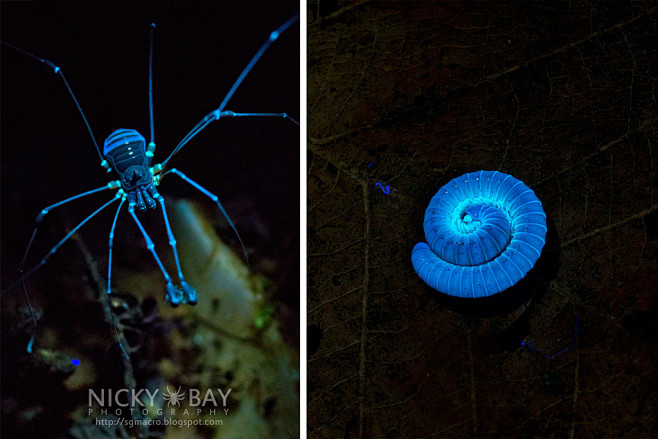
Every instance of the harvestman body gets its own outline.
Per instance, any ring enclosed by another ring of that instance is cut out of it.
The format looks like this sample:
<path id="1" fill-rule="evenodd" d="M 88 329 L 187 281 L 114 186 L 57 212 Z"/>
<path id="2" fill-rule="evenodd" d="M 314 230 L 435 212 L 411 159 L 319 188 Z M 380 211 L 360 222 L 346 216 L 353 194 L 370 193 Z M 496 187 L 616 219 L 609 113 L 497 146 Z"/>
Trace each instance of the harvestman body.
<path id="1" fill-rule="evenodd" d="M 109 233 L 108 294 L 111 294 L 112 253 L 114 234 L 118 217 L 124 203 L 128 201 L 128 211 L 140 230 L 149 249 L 163 274 L 166 284 L 166 301 L 173 306 L 186 303 L 192 305 L 197 303 L 197 291 L 185 281 L 176 247 L 176 241 L 170 225 L 163 196 L 156 189 L 165 174 L 176 175 L 210 198 L 218 207 L 239 239 L 246 260 L 247 254 L 237 229 L 217 197 L 175 168 L 165 171 L 168 161 L 197 134 L 212 122 L 227 117 L 270 117 L 283 118 L 300 125 L 285 113 L 237 113 L 223 109 L 252 68 L 273 42 L 300 17 L 296 14 L 270 34 L 236 80 L 218 108 L 205 116 L 180 142 L 169 156 L 160 164 L 151 165 L 155 149 L 153 114 L 152 72 L 153 32 L 155 25 L 151 23 L 149 61 L 149 89 L 150 141 L 147 145 L 144 137 L 134 129 L 117 129 L 105 140 L 102 154 L 84 114 L 60 68 L 53 63 L 3 41 L 5 45 L 47 65 L 61 78 L 80 112 L 101 161 L 101 166 L 109 172 L 114 170 L 120 178 L 102 187 L 79 194 L 44 208 L 36 219 L 36 224 L 22 260 L 19 271 L 20 279 L 9 287 L 6 292 L 21 284 L 36 329 L 28 344 L 27 350 L 31 353 L 37 327 L 36 318 L 30 304 L 24 280 L 47 262 L 50 256 L 88 221 L 114 202 L 120 201 Z M 46 214 L 53 209 L 72 201 L 101 191 L 117 189 L 114 197 L 78 224 L 46 254 L 40 262 L 28 271 L 23 270 L 39 226 Z M 174 282 L 155 251 L 154 244 L 136 215 L 135 210 L 155 209 L 160 205 L 169 240 L 174 256 L 178 277 L 178 286 Z M 119 339 L 119 343 L 127 358 L 127 353 Z"/>

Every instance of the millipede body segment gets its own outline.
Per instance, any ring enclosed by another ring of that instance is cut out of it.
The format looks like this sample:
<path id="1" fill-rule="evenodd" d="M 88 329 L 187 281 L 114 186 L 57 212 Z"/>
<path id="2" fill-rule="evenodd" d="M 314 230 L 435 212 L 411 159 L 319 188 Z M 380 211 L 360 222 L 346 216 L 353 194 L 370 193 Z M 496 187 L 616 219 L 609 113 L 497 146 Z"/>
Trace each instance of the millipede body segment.
<path id="1" fill-rule="evenodd" d="M 476 298 L 489 296 L 506 290 L 522 279 L 533 267 L 541 255 L 546 239 L 546 217 L 540 201 L 531 189 L 518 179 L 497 171 L 478 171 L 457 177 L 441 188 L 432 198 L 426 210 L 424 221 L 424 229 L 427 243 L 417 243 L 412 251 L 412 264 L 417 274 L 431 287 L 445 294 L 463 298 Z"/>

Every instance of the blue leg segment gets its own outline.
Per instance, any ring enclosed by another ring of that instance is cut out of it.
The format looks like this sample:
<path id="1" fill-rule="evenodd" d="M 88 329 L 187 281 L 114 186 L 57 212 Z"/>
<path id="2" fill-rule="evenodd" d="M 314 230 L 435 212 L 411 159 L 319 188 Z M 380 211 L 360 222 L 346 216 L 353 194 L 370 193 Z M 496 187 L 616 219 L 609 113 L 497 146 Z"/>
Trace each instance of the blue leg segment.
<path id="1" fill-rule="evenodd" d="M 108 271 L 108 284 L 107 291 L 108 295 L 111 294 L 112 260 L 113 243 L 114 233 L 119 214 L 125 201 L 125 197 L 122 197 L 119 207 L 117 209 L 111 228 L 109 236 L 109 248 Z M 128 360 L 130 358 L 125 348 L 124 347 L 118 332 L 115 315 L 112 313 L 113 328 L 115 333 L 116 338 L 123 353 Z"/>
<path id="2" fill-rule="evenodd" d="M 169 243 L 172 248 L 174 256 L 182 291 L 184 296 L 183 301 L 194 306 L 197 302 L 197 295 L 196 290 L 187 283 L 184 279 L 176 246 L 177 243 L 175 237 L 171 228 L 165 206 L 165 201 L 163 196 L 159 194 L 158 199 L 160 204 L 169 239 Z"/>
<path id="3" fill-rule="evenodd" d="M 232 111 L 225 111 L 219 112 L 215 112 L 217 119 L 224 117 L 266 117 L 281 118 L 289 120 L 299 126 L 299 122 L 289 116 L 285 113 L 236 113 Z"/>
<path id="4" fill-rule="evenodd" d="M 216 195 L 213 194 L 175 168 L 173 168 L 164 174 L 171 173 L 176 175 L 191 185 L 210 198 L 218 207 L 224 216 L 236 235 L 240 243 L 248 266 L 249 266 L 249 261 L 246 249 L 244 245 L 240 235 L 231 219 Z"/>
<path id="5" fill-rule="evenodd" d="M 169 160 L 197 134 L 207 126 L 211 121 L 219 119 L 221 114 L 229 101 L 250 71 L 275 40 L 294 23 L 299 19 L 299 14 L 296 14 L 272 32 L 243 70 L 236 80 L 218 108 L 204 117 L 179 143 L 171 154 L 162 162 L 162 168 L 165 168 Z M 298 122 L 283 113 L 270 114 L 275 117 L 283 117 L 288 119 L 299 125 Z M 254 115 L 271 116 L 267 113 L 251 113 Z M 246 112 L 242 115 L 248 115 Z"/>
<path id="6" fill-rule="evenodd" d="M 49 258 L 74 234 L 85 224 L 92 218 L 119 198 L 115 197 L 96 210 L 90 215 L 83 220 L 61 239 L 44 257 L 39 263 L 27 272 L 23 273 L 22 268 L 20 271 L 20 278 L 19 280 L 21 285 L 35 326 L 35 330 L 27 346 L 27 352 L 31 353 L 36 334 L 37 326 L 35 315 L 28 298 L 27 291 L 24 281 L 24 279 L 33 273 L 46 263 Z"/>
<path id="7" fill-rule="evenodd" d="M 109 184 L 102 187 L 88 191 L 82 193 L 71 197 L 51 205 L 43 209 L 39 214 L 36 219 L 36 224 L 21 262 L 20 269 L 22 270 L 26 262 L 27 257 L 35 238 L 40 224 L 48 213 L 55 208 L 59 207 L 70 202 L 92 194 L 113 188 Z"/>
<path id="8" fill-rule="evenodd" d="M 206 115 L 186 136 L 185 136 L 166 160 L 162 164 L 162 168 L 164 168 L 169 160 L 193 138 L 211 123 L 221 118 L 230 117 L 270 117 L 287 119 L 299 126 L 299 122 L 289 116 L 285 113 L 238 113 L 231 111 L 221 111 L 218 109 Z"/>
<path id="9" fill-rule="evenodd" d="M 168 160 L 194 137 L 212 122 L 226 117 L 270 117 L 287 119 L 299 126 L 299 124 L 296 120 L 284 113 L 236 113 L 232 111 L 223 111 L 215 110 L 209 114 L 189 132 L 179 144 L 171 155 L 161 164 L 164 169 Z"/>
<path id="10" fill-rule="evenodd" d="M 150 27 L 149 48 L 149 69 L 148 73 L 149 79 L 149 108 L 150 130 L 150 142 L 149 146 L 153 144 L 153 149 L 155 148 L 154 131 L 153 103 L 153 52 L 154 30 L 156 26 L 155 23 L 151 23 Z M 150 151 L 153 153 L 153 150 Z"/>
<path id="11" fill-rule="evenodd" d="M 27 272 L 24 272 L 24 267 L 33 244 L 40 224 L 46 215 L 53 209 L 70 202 L 89 195 L 109 189 L 114 188 L 109 184 L 102 187 L 81 193 L 51 205 L 43 209 L 36 218 L 36 223 L 19 267 L 19 279 L 8 287 L 3 293 L 12 290 L 20 283 L 35 328 L 34 332 L 28 344 L 27 352 L 31 353 L 37 328 L 37 320 L 32 306 L 30 302 L 24 280 L 44 264 L 40 264 L 34 267 Z"/>
<path id="12" fill-rule="evenodd" d="M 113 245 L 114 233 L 119 214 L 121 209 L 125 202 L 125 198 L 122 198 L 119 206 L 116 212 L 111 228 L 109 236 L 109 249 L 108 272 L 108 282 L 107 293 L 111 295 L 111 285 L 112 263 L 112 257 Z"/>
<path id="13" fill-rule="evenodd" d="M 159 267 L 162 272 L 166 282 L 166 299 L 171 305 L 175 307 L 182 303 L 196 304 L 196 291 L 186 283 L 182 285 L 182 290 L 174 285 L 170 277 L 160 259 L 154 249 L 154 244 L 134 212 L 134 204 L 130 204 L 128 208 L 130 214 L 138 226 L 144 238 L 148 248 L 151 252 Z"/>
<path id="14" fill-rule="evenodd" d="M 155 251 L 153 242 L 134 212 L 134 204 L 130 204 L 128 208 L 130 214 L 138 226 L 145 240 L 147 247 L 152 254 L 158 265 L 162 273 L 167 284 L 166 289 L 166 299 L 172 306 L 176 306 L 182 302 L 183 298 L 182 292 L 175 288 L 171 279 L 160 259 Z"/>
<path id="15" fill-rule="evenodd" d="M 21 276 L 21 279 L 27 277 L 33 273 L 46 263 L 49 258 L 74 234 L 85 224 L 92 218 L 107 207 L 119 199 L 119 197 L 115 197 L 95 211 L 76 226 L 46 254 L 42 260 L 35 266 Z"/>
<path id="16" fill-rule="evenodd" d="M 26 287 L 21 275 L 21 279 L 20 281 L 22 286 L 22 290 L 27 304 L 33 324 L 34 328 L 33 332 L 29 340 L 27 347 L 27 352 L 32 353 L 33 346 L 37 333 L 38 329 L 38 325 L 36 317 L 31 304 L 28 296 Z"/>
<path id="17" fill-rule="evenodd" d="M 278 28 L 272 32 L 266 41 L 262 45 L 238 77 L 220 105 L 218 111 L 222 111 L 237 89 L 254 66 L 275 40 L 294 23 L 299 19 L 299 13 L 290 18 Z"/>
<path id="18" fill-rule="evenodd" d="M 61 78 L 76 106 L 82 118 L 89 133 L 98 155 L 102 162 L 104 160 L 90 126 L 80 105 L 71 88 L 65 78 L 63 73 L 60 68 L 51 61 L 46 59 L 43 59 L 31 53 L 6 42 L 2 41 L 3 44 L 19 52 L 40 62 L 53 69 L 54 73 Z"/>

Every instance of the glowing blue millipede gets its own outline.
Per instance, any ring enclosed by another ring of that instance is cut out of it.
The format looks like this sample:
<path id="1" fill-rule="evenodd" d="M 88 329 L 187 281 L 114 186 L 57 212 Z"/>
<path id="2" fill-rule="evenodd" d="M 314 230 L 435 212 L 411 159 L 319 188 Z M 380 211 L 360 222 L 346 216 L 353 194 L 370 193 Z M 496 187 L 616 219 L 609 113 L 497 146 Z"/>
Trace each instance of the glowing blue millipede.
<path id="1" fill-rule="evenodd" d="M 545 243 L 547 229 L 546 217 L 541 203 L 532 190 L 519 180 L 509 175 L 495 171 L 478 171 L 457 177 L 441 188 L 432 198 L 425 213 L 424 228 L 427 243 L 417 243 L 412 252 L 412 263 L 416 272 L 425 283 L 444 294 L 464 298 L 476 298 L 490 296 L 508 289 L 524 277 L 533 267 L 540 256 Z"/>

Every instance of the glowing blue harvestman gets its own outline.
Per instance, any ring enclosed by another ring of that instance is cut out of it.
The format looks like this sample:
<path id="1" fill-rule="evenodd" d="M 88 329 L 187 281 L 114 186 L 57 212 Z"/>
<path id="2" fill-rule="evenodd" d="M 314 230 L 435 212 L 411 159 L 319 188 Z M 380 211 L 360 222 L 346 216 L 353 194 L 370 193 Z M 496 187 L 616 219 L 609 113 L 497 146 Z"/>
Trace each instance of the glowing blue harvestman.
<path id="1" fill-rule="evenodd" d="M 299 15 L 294 15 L 270 34 L 239 75 L 217 108 L 209 113 L 187 133 L 162 163 L 152 164 L 156 147 L 155 142 L 153 108 L 153 44 L 155 24 L 151 23 L 149 45 L 149 115 L 150 137 L 149 144 L 137 130 L 121 128 L 114 131 L 105 140 L 101 151 L 83 110 L 60 68 L 50 60 L 44 59 L 6 42 L 2 44 L 48 66 L 61 79 L 74 102 L 91 138 L 103 168 L 108 172 L 116 172 L 119 178 L 101 187 L 78 194 L 46 207 L 37 216 L 35 226 L 20 264 L 19 279 L 4 291 L 10 290 L 20 285 L 28 305 L 35 329 L 26 349 L 31 353 L 36 334 L 37 321 L 28 296 L 24 280 L 44 265 L 53 254 L 83 226 L 95 216 L 118 201 L 109 234 L 109 247 L 107 290 L 108 295 L 112 293 L 112 251 L 117 220 L 126 201 L 128 213 L 139 229 L 149 250 L 163 275 L 166 285 L 165 299 L 173 306 L 184 304 L 196 305 L 197 301 L 197 292 L 185 279 L 176 247 L 176 240 L 169 221 L 164 198 L 156 189 L 166 174 L 177 176 L 212 200 L 219 209 L 238 238 L 247 262 L 247 253 L 236 227 L 216 195 L 200 185 L 176 168 L 167 168 L 170 160 L 201 131 L 213 122 L 223 118 L 248 117 L 281 118 L 299 125 L 299 123 L 285 113 L 240 113 L 224 109 L 229 101 L 254 66 L 277 38 L 298 20 Z M 98 208 L 74 227 L 31 269 L 24 269 L 41 223 L 49 212 L 70 202 L 107 190 L 116 190 L 114 197 Z M 170 276 L 155 250 L 155 245 L 137 215 L 137 211 L 155 210 L 159 208 L 165 225 L 177 272 L 177 282 Z M 115 322 L 114 329 L 124 354 L 129 357 L 120 341 Z"/>

